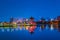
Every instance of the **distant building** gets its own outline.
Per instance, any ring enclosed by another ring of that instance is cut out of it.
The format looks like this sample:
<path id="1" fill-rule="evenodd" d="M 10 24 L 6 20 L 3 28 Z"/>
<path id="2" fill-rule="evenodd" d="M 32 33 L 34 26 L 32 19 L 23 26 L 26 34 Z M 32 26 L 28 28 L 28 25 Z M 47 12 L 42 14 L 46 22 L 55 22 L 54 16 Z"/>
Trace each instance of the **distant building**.
<path id="1" fill-rule="evenodd" d="M 14 19 L 12 16 L 10 19 L 10 23 L 11 23 L 15 20 Z"/>
<path id="2" fill-rule="evenodd" d="M 33 22 L 34 20 L 34 18 L 33 17 L 29 17 L 31 18 L 28 20 Z"/>
<path id="3" fill-rule="evenodd" d="M 58 23 L 58 29 L 60 32 L 60 16 L 57 17 Z"/>
<path id="4" fill-rule="evenodd" d="M 3 27 L 3 22 L 0 22 L 0 27 Z"/>
<path id="5" fill-rule="evenodd" d="M 58 20 L 60 21 L 60 16 L 58 16 L 57 19 Z"/>
<path id="6" fill-rule="evenodd" d="M 42 31 L 46 26 L 46 22 L 44 18 L 42 17 L 40 23 L 42 24 L 40 24 Z"/>
<path id="7" fill-rule="evenodd" d="M 3 22 L 3 27 L 9 27 L 9 23 L 7 22 Z"/>

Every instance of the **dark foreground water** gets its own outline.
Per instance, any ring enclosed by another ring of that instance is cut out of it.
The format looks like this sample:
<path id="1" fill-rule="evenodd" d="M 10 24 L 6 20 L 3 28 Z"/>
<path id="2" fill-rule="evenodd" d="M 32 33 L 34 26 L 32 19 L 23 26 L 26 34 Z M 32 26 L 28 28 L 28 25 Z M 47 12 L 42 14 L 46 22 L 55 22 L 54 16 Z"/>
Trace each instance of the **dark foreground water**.
<path id="1" fill-rule="evenodd" d="M 0 40 L 60 40 L 60 32 L 56 31 L 58 30 L 52 30 L 48 29 L 40 30 L 38 27 L 33 34 L 30 34 L 29 31 L 25 30 L 17 30 L 19 31 L 15 30 L 11 32 L 12 31 L 3 31 L 5 32 L 1 31 L 1 28 L 0 30 Z"/>

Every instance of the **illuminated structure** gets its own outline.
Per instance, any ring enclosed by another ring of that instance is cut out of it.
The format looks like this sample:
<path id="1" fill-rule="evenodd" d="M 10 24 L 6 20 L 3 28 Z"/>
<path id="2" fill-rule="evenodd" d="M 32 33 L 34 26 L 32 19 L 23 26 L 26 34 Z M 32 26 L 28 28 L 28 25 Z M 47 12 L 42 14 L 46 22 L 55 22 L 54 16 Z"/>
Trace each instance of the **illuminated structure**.
<path id="1" fill-rule="evenodd" d="M 46 25 L 48 25 L 48 26 L 51 30 L 54 29 L 58 29 L 60 32 L 60 16 L 59 16 L 55 19 L 51 19 L 47 21 L 43 18 L 40 19 L 42 20 L 36 21 L 35 22 L 33 17 L 30 17 L 30 19 L 22 18 L 24 19 L 18 19 L 18 20 L 13 18 L 13 17 L 10 18 L 10 22 L 0 22 L 0 29 L 1 27 L 4 28 L 18 28 L 18 26 L 21 30 L 23 27 L 31 33 L 35 31 L 34 30 L 38 27 L 40 27 L 42 30 L 46 28 Z"/>

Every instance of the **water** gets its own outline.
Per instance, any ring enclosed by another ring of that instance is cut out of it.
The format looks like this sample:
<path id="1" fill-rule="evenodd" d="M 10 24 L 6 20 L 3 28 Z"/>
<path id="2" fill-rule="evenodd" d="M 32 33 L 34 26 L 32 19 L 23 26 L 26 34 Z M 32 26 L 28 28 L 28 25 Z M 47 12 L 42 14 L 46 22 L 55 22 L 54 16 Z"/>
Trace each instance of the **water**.
<path id="1" fill-rule="evenodd" d="M 59 40 L 60 38 L 60 32 L 57 31 L 59 30 L 51 30 L 48 28 L 47 28 L 43 30 L 42 31 L 39 27 L 37 28 L 36 28 L 33 34 L 29 33 L 29 31 L 28 30 L 24 30 L 23 28 L 23 30 L 17 29 L 0 29 L 0 40 Z"/>

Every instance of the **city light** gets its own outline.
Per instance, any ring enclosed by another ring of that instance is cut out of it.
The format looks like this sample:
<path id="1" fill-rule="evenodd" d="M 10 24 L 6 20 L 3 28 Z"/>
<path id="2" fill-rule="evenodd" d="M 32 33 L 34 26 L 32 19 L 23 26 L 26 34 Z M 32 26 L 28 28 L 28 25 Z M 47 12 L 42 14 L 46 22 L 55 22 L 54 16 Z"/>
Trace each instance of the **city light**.
<path id="1" fill-rule="evenodd" d="M 18 20 L 14 18 L 10 18 L 10 21 L 8 22 L 0 22 L 0 30 L 1 28 L 4 33 L 4 28 L 6 28 L 8 32 L 11 31 L 11 32 L 17 30 L 18 32 L 19 28 L 21 30 L 23 30 L 24 27 L 24 30 L 28 30 L 30 32 L 34 32 L 34 30 L 38 27 L 41 29 L 39 30 L 44 30 L 46 27 L 46 29 L 49 28 L 52 30 L 56 29 L 60 29 L 60 16 L 58 16 L 58 18 L 57 16 L 55 20 L 54 18 L 49 20 L 48 19 L 46 20 L 43 18 L 42 18 L 38 21 L 34 21 L 36 20 L 32 17 L 31 17 L 28 19 L 25 18 L 19 19 Z M 11 29 L 12 30 L 9 29 L 10 27 Z"/>

